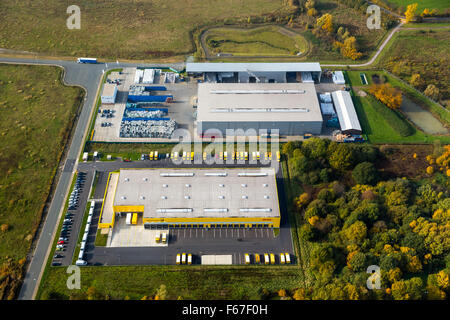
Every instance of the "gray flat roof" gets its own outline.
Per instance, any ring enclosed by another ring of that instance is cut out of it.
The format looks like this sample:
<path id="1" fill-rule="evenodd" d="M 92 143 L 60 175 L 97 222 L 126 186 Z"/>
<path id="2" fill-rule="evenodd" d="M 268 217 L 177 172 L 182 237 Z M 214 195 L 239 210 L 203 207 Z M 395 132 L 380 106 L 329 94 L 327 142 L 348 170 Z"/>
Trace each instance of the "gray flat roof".
<path id="1" fill-rule="evenodd" d="M 161 169 L 121 169 L 115 195 L 114 206 L 144 205 L 144 218 L 175 218 L 198 217 L 276 217 L 280 216 L 276 183 L 275 170 L 270 168 L 241 168 L 225 169 L 221 168 Z M 261 176 L 239 176 L 243 173 L 261 174 Z M 226 173 L 226 176 L 216 176 L 217 173 Z M 188 209 L 183 212 L 169 209 Z M 165 174 L 174 174 L 178 176 L 161 176 Z"/>
<path id="2" fill-rule="evenodd" d="M 342 131 L 349 130 L 357 130 L 362 131 L 359 121 L 350 93 L 346 91 L 336 91 L 332 92 L 332 96 L 335 107 L 338 117 L 341 128 Z"/>
<path id="3" fill-rule="evenodd" d="M 321 72 L 320 63 L 316 62 L 311 63 L 186 63 L 186 71 L 195 73 L 208 72 L 246 72 L 247 70 L 255 72 Z"/>
<path id="4" fill-rule="evenodd" d="M 322 121 L 322 116 L 314 84 L 309 83 L 201 83 L 198 86 L 198 96 L 197 121 L 234 122 L 263 122 Z"/>

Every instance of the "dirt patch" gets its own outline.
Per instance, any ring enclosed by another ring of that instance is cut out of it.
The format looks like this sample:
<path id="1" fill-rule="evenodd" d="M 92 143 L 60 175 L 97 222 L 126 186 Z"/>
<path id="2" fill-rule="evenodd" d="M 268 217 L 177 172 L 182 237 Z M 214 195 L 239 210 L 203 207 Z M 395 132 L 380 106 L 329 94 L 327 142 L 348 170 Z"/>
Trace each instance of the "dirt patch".
<path id="1" fill-rule="evenodd" d="M 361 90 L 357 92 L 358 96 L 362 97 L 366 97 L 367 95 L 367 93 L 365 91 Z"/>
<path id="2" fill-rule="evenodd" d="M 382 161 L 377 165 L 382 174 L 382 179 L 389 179 L 399 177 L 404 177 L 416 179 L 427 177 L 426 168 L 428 164 L 425 157 L 433 152 L 433 145 L 384 145 L 379 148 L 385 156 L 385 160 Z M 417 154 L 416 158 L 414 158 L 414 154 Z"/>

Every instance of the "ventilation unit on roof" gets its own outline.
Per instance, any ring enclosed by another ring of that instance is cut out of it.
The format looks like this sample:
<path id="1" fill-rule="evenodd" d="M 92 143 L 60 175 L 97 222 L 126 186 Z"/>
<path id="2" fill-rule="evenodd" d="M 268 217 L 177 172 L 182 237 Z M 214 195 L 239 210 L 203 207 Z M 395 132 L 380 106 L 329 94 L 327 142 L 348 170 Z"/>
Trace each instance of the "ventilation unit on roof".
<path id="1" fill-rule="evenodd" d="M 163 208 L 155 210 L 157 211 L 155 212 L 159 213 L 184 213 L 193 212 L 193 209 L 191 208 Z"/>
<path id="2" fill-rule="evenodd" d="M 206 213 L 211 212 L 227 212 L 229 211 L 228 208 L 205 208 L 202 210 Z"/>
<path id="3" fill-rule="evenodd" d="M 270 208 L 242 208 L 241 207 L 240 212 L 270 212 L 273 210 Z"/>
<path id="4" fill-rule="evenodd" d="M 165 177 L 181 177 L 194 176 L 194 173 L 160 173 L 160 176 Z"/>
<path id="5" fill-rule="evenodd" d="M 205 176 L 227 176 L 227 173 L 225 172 L 221 173 L 223 172 L 218 172 L 220 173 L 205 173 Z"/>
<path id="6" fill-rule="evenodd" d="M 238 173 L 239 178 L 240 177 L 245 176 L 250 176 L 254 177 L 259 176 L 268 176 L 268 173 L 264 172 L 245 172 L 247 173 L 243 172 L 245 173 Z"/>

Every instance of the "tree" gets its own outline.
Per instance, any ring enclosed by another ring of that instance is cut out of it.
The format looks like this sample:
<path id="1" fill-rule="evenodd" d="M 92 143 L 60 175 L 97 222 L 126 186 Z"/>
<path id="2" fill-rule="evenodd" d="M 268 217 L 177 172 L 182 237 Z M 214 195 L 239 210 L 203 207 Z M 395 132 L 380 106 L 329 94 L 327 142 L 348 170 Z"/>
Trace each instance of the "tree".
<path id="1" fill-rule="evenodd" d="M 356 60 L 362 57 L 363 54 L 357 50 L 356 43 L 356 39 L 354 36 L 350 36 L 352 37 L 347 36 L 344 41 L 343 43 L 336 41 L 335 44 L 336 47 L 340 48 L 340 51 L 343 56 L 349 58 L 353 60 Z"/>
<path id="2" fill-rule="evenodd" d="M 429 165 L 426 169 L 427 174 L 432 175 L 434 172 L 434 167 L 430 166 Z"/>
<path id="3" fill-rule="evenodd" d="M 392 109 L 397 109 L 401 106 L 402 100 L 402 92 L 392 87 L 388 82 L 384 84 L 374 84 L 369 88 L 369 92 L 377 98 L 381 102 L 387 106 Z"/>
<path id="4" fill-rule="evenodd" d="M 316 25 L 323 30 L 324 30 L 329 34 L 331 34 L 332 33 L 334 28 L 333 25 L 333 17 L 331 14 L 327 13 L 316 19 Z"/>
<path id="5" fill-rule="evenodd" d="M 423 85 L 423 81 L 420 75 L 421 74 L 414 74 L 411 76 L 410 83 L 411 85 L 415 87 L 419 87 Z"/>
<path id="6" fill-rule="evenodd" d="M 366 256 L 363 252 L 355 251 L 350 253 L 349 254 L 347 258 L 347 264 L 350 269 L 356 272 L 360 272 L 365 270 L 367 261 Z"/>
<path id="7" fill-rule="evenodd" d="M 367 228 L 364 222 L 360 221 L 357 221 L 354 223 L 349 227 L 343 230 L 343 233 L 346 239 L 351 242 L 356 243 L 360 243 L 366 238 L 367 232 Z"/>
<path id="8" fill-rule="evenodd" d="M 432 99 L 434 100 L 438 100 L 440 95 L 439 89 L 433 84 L 429 84 L 423 93 Z"/>
<path id="9" fill-rule="evenodd" d="M 392 284 L 392 296 L 397 300 L 418 300 L 422 298 L 423 292 L 423 283 L 421 279 L 417 277 L 415 277 L 408 280 L 403 280 L 397 281 Z"/>
<path id="10" fill-rule="evenodd" d="M 379 178 L 377 169 L 375 167 L 372 163 L 368 162 L 363 162 L 359 164 L 353 169 L 352 175 L 353 179 L 359 184 L 362 184 L 373 185 L 377 183 Z"/>
<path id="11" fill-rule="evenodd" d="M 415 18 L 416 14 L 416 12 L 418 5 L 419 4 L 415 3 L 407 6 L 407 8 L 405 12 L 406 21 L 407 23 L 411 21 Z"/>
<path id="12" fill-rule="evenodd" d="M 313 0 L 307 0 L 305 4 L 305 7 L 308 9 L 310 9 L 315 7 L 315 1 Z"/>
<path id="13" fill-rule="evenodd" d="M 161 284 L 155 296 L 155 300 L 165 300 L 167 295 L 167 290 L 165 285 L 163 284 Z"/>
<path id="14" fill-rule="evenodd" d="M 337 170 L 346 170 L 353 166 L 354 160 L 354 153 L 352 148 L 347 144 L 338 144 L 335 149 L 329 157 L 329 163 L 331 167 Z"/>
<path id="15" fill-rule="evenodd" d="M 307 14 L 309 16 L 315 16 L 319 13 L 318 12 L 315 8 L 310 8 L 312 9 L 308 9 Z"/>

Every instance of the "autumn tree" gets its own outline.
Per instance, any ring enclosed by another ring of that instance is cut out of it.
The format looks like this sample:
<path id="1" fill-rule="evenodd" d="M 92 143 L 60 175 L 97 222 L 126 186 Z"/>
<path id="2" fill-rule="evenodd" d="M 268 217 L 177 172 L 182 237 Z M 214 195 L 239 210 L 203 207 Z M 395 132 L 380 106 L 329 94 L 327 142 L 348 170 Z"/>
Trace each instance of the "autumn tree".
<path id="1" fill-rule="evenodd" d="M 432 99 L 434 100 L 438 100 L 439 98 L 440 93 L 438 88 L 433 84 L 429 84 L 423 93 Z"/>
<path id="2" fill-rule="evenodd" d="M 309 16 L 317 16 L 318 12 L 315 8 L 310 8 L 312 9 L 308 9 L 307 14 Z"/>
<path id="3" fill-rule="evenodd" d="M 317 18 L 316 23 L 317 27 L 321 28 L 321 29 L 326 31 L 329 35 L 330 34 L 332 33 L 334 29 L 333 24 L 333 17 L 331 14 L 327 13 L 321 16 L 322 17 Z"/>
<path id="4" fill-rule="evenodd" d="M 421 74 L 414 74 L 411 76 L 410 83 L 411 85 L 415 87 L 419 87 L 423 85 L 424 84 L 422 79 L 420 75 Z"/>
<path id="5" fill-rule="evenodd" d="M 343 56 L 351 59 L 354 60 L 361 58 L 363 54 L 357 50 L 356 43 L 356 38 L 352 36 L 351 37 L 347 36 L 344 41 L 343 43 L 338 41 L 335 41 L 334 46 L 340 48 L 340 51 Z"/>
<path id="6" fill-rule="evenodd" d="M 357 183 L 359 184 L 363 184 L 374 185 L 378 180 L 378 172 L 374 165 L 372 163 L 368 162 L 362 162 L 355 167 L 352 173 L 352 176 Z"/>
<path id="7" fill-rule="evenodd" d="M 410 22 L 411 21 L 415 18 L 418 5 L 417 3 L 413 3 L 413 4 L 408 5 L 406 11 L 405 10 L 406 23 Z"/>
<path id="8" fill-rule="evenodd" d="M 377 98 L 381 102 L 387 106 L 392 109 L 398 109 L 402 102 L 402 92 L 393 87 L 388 83 L 383 84 L 374 84 L 369 88 L 369 92 Z"/>

